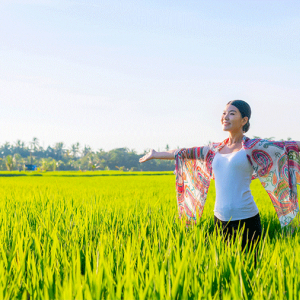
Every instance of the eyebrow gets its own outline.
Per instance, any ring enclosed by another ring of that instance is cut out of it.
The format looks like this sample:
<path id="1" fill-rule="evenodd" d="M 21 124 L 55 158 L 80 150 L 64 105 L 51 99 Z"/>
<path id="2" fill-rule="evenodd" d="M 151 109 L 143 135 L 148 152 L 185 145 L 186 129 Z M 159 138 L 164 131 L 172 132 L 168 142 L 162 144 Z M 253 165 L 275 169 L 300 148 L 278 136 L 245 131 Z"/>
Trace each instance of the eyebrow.
<path id="1" fill-rule="evenodd" d="M 237 112 L 235 110 L 231 110 L 228 112 Z M 225 111 L 226 110 L 222 111 L 225 112 Z"/>

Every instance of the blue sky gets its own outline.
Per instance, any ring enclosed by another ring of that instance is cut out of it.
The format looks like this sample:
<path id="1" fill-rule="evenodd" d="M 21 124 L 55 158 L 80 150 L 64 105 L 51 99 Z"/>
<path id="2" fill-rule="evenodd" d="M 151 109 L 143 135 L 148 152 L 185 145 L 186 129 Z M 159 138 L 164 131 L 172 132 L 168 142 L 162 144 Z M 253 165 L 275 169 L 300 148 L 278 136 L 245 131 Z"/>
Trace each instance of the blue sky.
<path id="1" fill-rule="evenodd" d="M 227 133 L 222 131 L 220 117 L 225 105 L 229 100 L 242 99 L 248 102 L 252 108 L 251 128 L 246 135 L 300 140 L 300 90 L 299 86 L 300 48 L 300 1 L 253 0 L 227 1 L 98 1 L 2 0 L 0 6 L 0 100 L 2 112 L 0 122 L 1 129 L 0 143 L 7 141 L 12 143 L 19 139 L 29 142 L 34 137 L 39 138 L 41 145 L 47 146 L 63 140 L 68 147 L 75 142 L 89 145 L 95 150 L 101 148 L 108 150 L 119 147 L 127 147 L 141 152 L 146 148 L 163 149 L 168 143 L 171 148 L 199 146 L 211 141 L 220 141 L 227 137 Z"/>

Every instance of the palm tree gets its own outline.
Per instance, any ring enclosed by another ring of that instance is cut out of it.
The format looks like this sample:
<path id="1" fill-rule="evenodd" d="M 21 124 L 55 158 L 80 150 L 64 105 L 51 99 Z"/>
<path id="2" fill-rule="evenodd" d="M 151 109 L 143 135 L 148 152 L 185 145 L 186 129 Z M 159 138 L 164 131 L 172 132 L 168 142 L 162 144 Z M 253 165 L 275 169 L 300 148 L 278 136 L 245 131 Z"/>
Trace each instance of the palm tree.
<path id="1" fill-rule="evenodd" d="M 52 161 L 53 171 L 56 171 L 56 165 L 57 167 L 56 163 L 57 163 L 55 159 L 53 157 Z"/>
<path id="2" fill-rule="evenodd" d="M 63 163 L 64 162 L 60 160 L 59 159 L 56 163 L 57 168 L 59 169 L 59 168 Z"/>
<path id="3" fill-rule="evenodd" d="M 77 143 L 72 145 L 71 148 L 71 152 L 73 156 L 73 158 L 75 158 L 77 153 L 79 152 L 79 149 L 80 145 L 77 141 Z"/>
<path id="4" fill-rule="evenodd" d="M 70 159 L 70 155 L 71 151 L 68 149 L 66 149 L 65 152 L 65 157 L 69 160 Z"/>
<path id="5" fill-rule="evenodd" d="M 25 143 L 20 140 L 17 140 L 15 143 L 15 147 L 12 147 L 13 153 L 18 153 L 22 156 L 26 155 L 27 149 L 25 149 Z"/>
<path id="6" fill-rule="evenodd" d="M 21 157 L 23 158 L 21 159 L 22 167 L 23 171 L 26 171 L 26 165 L 25 167 L 26 162 L 26 158 Z"/>
<path id="7" fill-rule="evenodd" d="M 5 160 L 6 166 L 8 171 L 12 171 L 13 167 L 13 157 L 11 155 L 7 155 L 5 158 Z"/>
<path id="8" fill-rule="evenodd" d="M 58 142 L 60 143 L 56 143 L 54 148 L 56 156 L 58 160 L 62 159 L 63 155 L 65 151 L 64 146 L 65 146 L 63 142 Z"/>
<path id="9" fill-rule="evenodd" d="M 21 170 L 22 164 L 22 158 L 20 154 L 19 153 L 15 153 L 13 157 L 13 161 L 16 166 L 17 166 L 19 172 Z"/>
<path id="10" fill-rule="evenodd" d="M 42 158 L 41 160 L 42 166 L 41 167 L 43 171 L 48 171 L 49 167 L 49 164 L 47 159 L 46 158 Z"/>
<path id="11" fill-rule="evenodd" d="M 9 142 L 5 142 L 5 143 L 1 148 L 1 154 L 5 156 L 11 154 L 11 146 Z"/>
<path id="12" fill-rule="evenodd" d="M 23 148 L 24 143 L 20 140 L 17 140 L 15 144 L 16 144 L 16 148 Z"/>
<path id="13" fill-rule="evenodd" d="M 97 165 L 95 159 L 96 158 L 94 153 L 89 153 L 88 156 L 89 164 L 88 162 L 88 167 L 92 170 L 94 171 L 96 169 Z"/>
<path id="14" fill-rule="evenodd" d="M 37 149 L 39 145 L 39 141 L 38 138 L 34 137 L 33 138 L 33 139 L 31 143 L 32 147 L 33 145 L 33 150 L 36 151 L 36 149 Z"/>
<path id="15" fill-rule="evenodd" d="M 33 140 L 29 143 L 30 145 L 30 164 L 32 164 L 32 153 L 35 152 L 39 143 L 39 140 L 35 137 L 33 137 Z"/>
<path id="16" fill-rule="evenodd" d="M 85 145 L 83 151 L 82 152 L 83 156 L 85 156 L 91 152 L 91 147 L 87 145 Z"/>
<path id="17" fill-rule="evenodd" d="M 81 160 L 75 160 L 74 162 L 73 160 L 73 165 L 75 169 L 81 170 Z"/>

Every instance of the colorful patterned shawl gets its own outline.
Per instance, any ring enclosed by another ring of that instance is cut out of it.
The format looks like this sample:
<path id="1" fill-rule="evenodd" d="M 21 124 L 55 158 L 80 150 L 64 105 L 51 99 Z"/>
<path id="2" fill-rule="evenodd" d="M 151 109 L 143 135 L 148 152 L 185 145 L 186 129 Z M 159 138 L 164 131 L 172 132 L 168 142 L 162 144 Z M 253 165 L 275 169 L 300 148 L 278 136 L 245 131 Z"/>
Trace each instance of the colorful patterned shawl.
<path id="1" fill-rule="evenodd" d="M 242 147 L 246 152 L 247 157 L 254 170 L 253 178 L 258 178 L 267 192 L 272 202 L 282 227 L 288 225 L 297 214 L 299 210 L 297 194 L 297 181 L 300 185 L 300 163 L 298 144 L 292 141 L 277 142 L 259 139 L 250 139 L 244 135 L 242 142 Z M 213 179 L 212 162 L 216 153 L 228 143 L 229 139 L 225 139 L 222 143 L 214 143 L 207 146 L 179 150 L 175 155 L 176 169 L 176 186 L 179 217 L 186 216 L 189 221 L 196 220 L 197 212 L 200 218 L 204 208 L 211 179 Z"/>

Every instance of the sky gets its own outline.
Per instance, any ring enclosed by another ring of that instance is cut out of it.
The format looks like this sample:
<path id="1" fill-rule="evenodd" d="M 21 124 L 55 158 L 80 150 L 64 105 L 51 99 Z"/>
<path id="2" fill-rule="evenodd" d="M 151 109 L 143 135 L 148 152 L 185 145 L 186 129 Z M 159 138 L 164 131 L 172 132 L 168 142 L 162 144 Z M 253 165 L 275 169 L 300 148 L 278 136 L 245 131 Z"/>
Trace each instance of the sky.
<path id="1" fill-rule="evenodd" d="M 213 0 L 169 1 L 163 0 L 141 1 L 125 0 L 121 1 L 109 0 L 0 0 L 0 89 L 1 119 L 0 144 L 7 142 L 14 143 L 19 139 L 28 144 L 35 136 L 43 147 L 52 146 L 57 142 L 64 142 L 67 148 L 78 141 L 82 146 L 89 145 L 95 151 L 101 148 L 106 151 L 116 148 L 126 147 L 141 153 L 146 149 L 164 150 L 168 143 L 170 149 L 205 145 L 210 141 L 217 142 L 224 140 L 229 134 L 222 131 L 220 118 L 227 102 L 236 99 L 246 100 L 252 107 L 251 126 L 246 135 L 267 138 L 300 140 L 300 2 L 287 0 Z"/>

